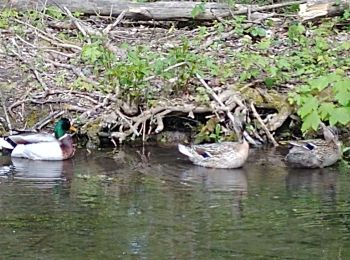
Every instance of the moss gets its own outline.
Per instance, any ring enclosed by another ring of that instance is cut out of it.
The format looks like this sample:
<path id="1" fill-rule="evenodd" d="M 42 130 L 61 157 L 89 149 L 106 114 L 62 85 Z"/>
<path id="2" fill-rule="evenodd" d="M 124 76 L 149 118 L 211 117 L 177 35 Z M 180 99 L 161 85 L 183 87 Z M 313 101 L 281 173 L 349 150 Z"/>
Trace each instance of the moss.
<path id="1" fill-rule="evenodd" d="M 99 133 L 101 132 L 101 118 L 97 118 L 97 119 L 90 121 L 83 126 L 80 130 L 80 133 L 83 134 L 87 135 L 87 136 L 89 140 L 87 146 L 91 148 L 96 147 L 100 145 Z"/>
<path id="2" fill-rule="evenodd" d="M 40 113 L 42 114 L 44 112 L 40 111 L 40 112 L 34 109 L 35 110 L 31 110 L 26 116 L 26 124 L 27 128 L 30 128 L 34 126 L 40 119 L 38 118 L 42 117 L 37 114 Z"/>

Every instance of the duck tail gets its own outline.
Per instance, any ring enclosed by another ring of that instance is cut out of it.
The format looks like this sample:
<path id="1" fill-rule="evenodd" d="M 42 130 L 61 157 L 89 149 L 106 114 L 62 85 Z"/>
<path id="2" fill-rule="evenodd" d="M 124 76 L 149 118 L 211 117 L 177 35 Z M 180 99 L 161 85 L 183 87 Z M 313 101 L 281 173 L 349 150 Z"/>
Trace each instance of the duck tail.
<path id="1" fill-rule="evenodd" d="M 190 148 L 185 146 L 181 144 L 178 144 L 178 148 L 179 152 L 189 157 L 193 157 L 194 155 L 191 153 Z"/>
<path id="2" fill-rule="evenodd" d="M 7 137 L 5 138 L 0 138 L 0 149 L 4 149 L 3 148 L 12 150 L 13 149 L 16 147 L 12 145 L 11 142 L 10 142 L 7 140 L 5 139 L 9 139 Z"/>

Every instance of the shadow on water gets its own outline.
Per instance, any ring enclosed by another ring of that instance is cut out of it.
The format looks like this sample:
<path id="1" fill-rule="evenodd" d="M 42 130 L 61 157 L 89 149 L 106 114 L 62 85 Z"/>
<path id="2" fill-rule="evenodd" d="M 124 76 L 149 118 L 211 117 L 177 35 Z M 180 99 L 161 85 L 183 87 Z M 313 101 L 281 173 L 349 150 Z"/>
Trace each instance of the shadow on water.
<path id="1" fill-rule="evenodd" d="M 73 159 L 61 162 L 41 162 L 5 157 L 1 157 L 0 182 L 0 252 L 5 259 L 26 257 L 44 259 L 94 259 L 100 257 L 111 259 L 120 258 L 165 259 L 223 259 L 227 258 L 250 259 L 333 259 L 350 257 L 350 224 L 350 177 L 339 173 L 336 167 L 319 170 L 288 169 L 283 161 L 285 151 L 270 149 L 252 150 L 247 164 L 242 169 L 209 169 L 193 165 L 173 147 L 147 147 L 143 149 L 124 148 L 116 151 L 106 149 L 90 153 L 80 149 Z"/>

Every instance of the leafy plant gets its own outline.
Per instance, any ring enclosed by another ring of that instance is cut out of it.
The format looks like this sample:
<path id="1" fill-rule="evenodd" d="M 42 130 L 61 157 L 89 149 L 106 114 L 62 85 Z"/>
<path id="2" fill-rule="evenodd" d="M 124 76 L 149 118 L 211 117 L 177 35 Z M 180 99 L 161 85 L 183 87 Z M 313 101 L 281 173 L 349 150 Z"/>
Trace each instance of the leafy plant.
<path id="1" fill-rule="evenodd" d="M 113 53 L 103 46 L 103 40 L 97 39 L 96 40 L 89 44 L 84 45 L 81 53 L 81 57 L 82 59 L 85 63 L 95 65 L 96 72 L 101 69 L 104 70 L 112 67 L 112 66 L 115 61 L 115 56 Z"/>
<path id="2" fill-rule="evenodd" d="M 303 25 L 299 23 L 296 23 L 289 26 L 288 31 L 288 38 L 293 42 L 301 42 L 302 39 L 304 39 L 304 34 L 306 30 L 304 26 Z"/>
<path id="3" fill-rule="evenodd" d="M 251 35 L 255 37 L 265 37 L 266 35 L 266 30 L 262 27 L 259 26 L 255 26 L 251 28 L 250 31 Z"/>
<path id="4" fill-rule="evenodd" d="M 308 81 L 308 84 L 300 86 L 295 92 L 289 95 L 289 102 L 298 106 L 298 115 L 303 119 L 302 130 L 304 132 L 310 129 L 317 129 L 321 121 L 329 121 L 330 125 L 346 125 L 350 123 L 350 79 L 343 75 L 333 73 L 331 74 L 314 79 Z"/>
<path id="5" fill-rule="evenodd" d="M 57 19 L 58 20 L 63 20 L 65 18 L 65 14 L 56 6 L 48 6 L 46 9 L 45 13 L 53 18 Z"/>
<path id="6" fill-rule="evenodd" d="M 199 15 L 204 13 L 205 11 L 205 3 L 203 2 L 199 3 L 201 4 L 196 4 L 194 8 L 192 9 L 191 14 L 193 18 L 197 17 Z"/>
<path id="7" fill-rule="evenodd" d="M 194 141 L 196 144 L 204 142 L 217 142 L 221 141 L 222 137 L 222 131 L 220 123 L 219 125 L 219 120 L 215 117 L 216 118 L 211 118 L 207 121 L 206 125 L 202 126 L 199 132 L 196 136 Z"/>
<path id="8" fill-rule="evenodd" d="M 71 85 L 72 89 L 76 89 L 82 91 L 86 91 L 90 92 L 94 90 L 94 86 L 92 84 L 88 83 L 82 79 L 80 78 L 76 79 Z"/>
<path id="9" fill-rule="evenodd" d="M 17 17 L 18 15 L 17 11 L 16 11 L 12 9 L 6 8 L 2 10 L 1 9 L 0 16 L 0 29 L 7 29 L 9 26 L 10 18 L 13 17 Z"/>

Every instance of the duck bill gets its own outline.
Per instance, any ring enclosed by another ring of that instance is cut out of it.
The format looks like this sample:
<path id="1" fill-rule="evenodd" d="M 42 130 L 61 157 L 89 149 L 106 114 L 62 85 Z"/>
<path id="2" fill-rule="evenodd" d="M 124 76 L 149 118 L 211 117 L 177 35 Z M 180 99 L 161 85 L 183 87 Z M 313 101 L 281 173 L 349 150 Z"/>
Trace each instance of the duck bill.
<path id="1" fill-rule="evenodd" d="M 70 129 L 69 130 L 73 132 L 77 132 L 77 130 L 74 126 L 70 126 Z"/>

